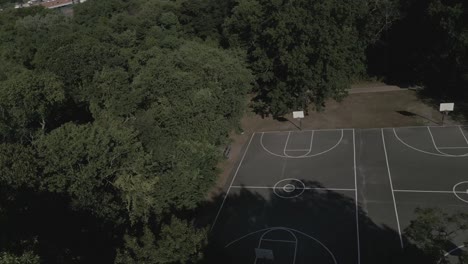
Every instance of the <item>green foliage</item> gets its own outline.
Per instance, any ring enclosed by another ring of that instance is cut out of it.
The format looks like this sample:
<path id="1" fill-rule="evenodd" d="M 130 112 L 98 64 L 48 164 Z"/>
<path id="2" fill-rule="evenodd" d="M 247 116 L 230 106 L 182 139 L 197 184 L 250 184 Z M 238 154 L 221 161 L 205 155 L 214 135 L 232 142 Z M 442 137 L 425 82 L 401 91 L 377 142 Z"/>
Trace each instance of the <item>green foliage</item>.
<path id="1" fill-rule="evenodd" d="M 118 219 L 124 205 L 115 192 L 114 181 L 120 177 L 127 177 L 131 175 L 138 175 L 145 167 L 145 155 L 134 131 L 118 123 L 95 123 L 91 125 L 76 125 L 68 123 L 35 141 L 39 152 L 38 153 L 43 162 L 43 173 L 41 182 L 42 188 L 47 191 L 67 194 L 73 205 L 79 208 L 89 210 L 101 217 L 106 217 L 110 219 Z"/>
<path id="2" fill-rule="evenodd" d="M 149 91 L 148 98 L 149 110 L 158 128 L 163 129 L 166 134 L 175 134 L 186 139 L 203 140 L 217 144 L 237 123 L 243 113 L 245 102 L 245 96 L 252 80 L 250 73 L 245 69 L 239 61 L 225 54 L 221 50 L 204 46 L 195 42 L 186 42 L 173 52 L 159 49 L 151 49 L 151 58 L 144 62 L 146 67 L 135 78 L 134 85 L 138 91 L 144 87 Z"/>
<path id="3" fill-rule="evenodd" d="M 468 230 L 468 214 L 461 212 L 450 214 L 443 212 L 439 209 L 431 208 L 424 208 L 426 209 L 417 208 L 415 212 L 417 216 L 404 231 L 405 236 L 415 245 L 436 263 L 449 263 L 447 259 L 443 259 L 444 254 L 449 250 L 452 250 L 454 246 L 453 241 L 456 235 Z M 460 263 L 467 263 L 468 257 L 466 253 L 459 256 Z M 443 262 L 438 262 L 441 258 Z"/>
<path id="4" fill-rule="evenodd" d="M 464 1 L 457 0 L 453 1 L 442 0 L 420 1 L 414 0 L 410 1 L 402 1 L 405 16 L 389 30 L 389 36 L 383 51 L 389 53 L 387 79 L 393 82 L 418 84 L 426 87 L 429 94 L 437 100 L 459 100 L 463 102 L 468 92 L 468 68 L 466 63 L 468 51 L 468 23 L 466 23 L 468 16 L 468 4 Z"/>
<path id="5" fill-rule="evenodd" d="M 183 25 L 186 33 L 200 38 L 204 40 L 213 40 L 218 41 L 222 40 L 222 28 L 225 18 L 229 16 L 234 5 L 234 0 L 201 0 L 197 1 L 185 0 L 181 2 L 180 13 L 180 21 Z"/>
<path id="6" fill-rule="evenodd" d="M 123 264 L 132 263 L 194 263 L 198 261 L 202 258 L 201 249 L 206 243 L 206 229 L 198 230 L 193 228 L 191 224 L 186 221 L 175 218 L 172 218 L 170 224 L 162 226 L 158 240 L 150 228 L 144 226 L 143 233 L 140 237 L 128 236 L 125 237 L 125 249 L 119 252 L 115 263 Z"/>
<path id="7" fill-rule="evenodd" d="M 65 101 L 65 94 L 63 84 L 52 74 L 45 72 L 24 71 L 13 76 L 0 84 L 0 110 L 2 114 L 0 117 L 0 127 L 3 135 L 7 138 L 20 138 L 28 136 L 38 128 L 45 129 L 48 122 L 52 120 L 58 108 Z"/>
<path id="8" fill-rule="evenodd" d="M 349 86 L 351 78 L 364 72 L 364 52 L 367 42 L 360 35 L 357 25 L 361 23 L 368 11 L 366 1 L 339 1 L 335 0 L 319 1 L 298 0 L 293 1 L 240 0 L 233 10 L 233 15 L 226 20 L 224 27 L 232 46 L 239 46 L 249 51 L 248 57 L 259 87 L 258 92 L 258 107 L 267 112 L 271 112 L 275 116 L 280 116 L 293 109 L 305 109 L 312 101 L 319 110 L 327 98 L 342 99 L 346 94 L 346 90 Z"/>
<path id="9" fill-rule="evenodd" d="M 21 255 L 19 256 L 6 252 L 1 252 L 0 255 L 0 264 L 39 264 L 40 262 L 40 258 L 32 252 L 25 252 Z"/>
<path id="10" fill-rule="evenodd" d="M 0 145 L 0 182 L 5 185 L 15 188 L 24 187 L 35 187 L 38 183 L 38 175 L 39 165 L 37 159 L 36 159 L 34 150 L 30 147 L 17 144 L 12 144 L 4 143 Z"/>

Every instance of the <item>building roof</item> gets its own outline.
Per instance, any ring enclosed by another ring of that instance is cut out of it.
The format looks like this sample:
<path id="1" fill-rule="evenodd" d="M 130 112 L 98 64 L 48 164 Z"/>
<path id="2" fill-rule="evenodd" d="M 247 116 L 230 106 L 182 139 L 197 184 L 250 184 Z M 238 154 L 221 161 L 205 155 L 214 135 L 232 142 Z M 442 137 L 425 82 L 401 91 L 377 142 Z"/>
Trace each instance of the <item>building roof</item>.
<path id="1" fill-rule="evenodd" d="M 50 0 L 52 1 L 42 2 L 39 4 L 43 6 L 50 9 L 57 8 L 73 4 L 73 0 Z"/>

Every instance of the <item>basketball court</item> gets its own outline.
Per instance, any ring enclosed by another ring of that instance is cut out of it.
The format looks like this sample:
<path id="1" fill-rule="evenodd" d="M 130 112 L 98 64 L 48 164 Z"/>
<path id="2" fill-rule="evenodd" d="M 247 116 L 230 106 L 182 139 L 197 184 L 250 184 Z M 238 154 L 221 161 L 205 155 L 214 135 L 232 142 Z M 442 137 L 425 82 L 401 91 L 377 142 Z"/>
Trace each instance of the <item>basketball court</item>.
<path id="1" fill-rule="evenodd" d="M 283 132 L 257 132 L 252 135 L 226 189 L 212 225 L 210 235 L 225 263 L 318 263 L 322 264 L 401 263 L 415 263 L 408 250 L 411 246 L 404 236 L 404 230 L 415 217 L 415 208 L 439 208 L 445 212 L 468 211 L 468 127 L 458 126 L 420 127 L 369 129 L 308 130 Z M 454 242 L 453 250 L 461 250 L 468 236 L 461 231 Z"/>

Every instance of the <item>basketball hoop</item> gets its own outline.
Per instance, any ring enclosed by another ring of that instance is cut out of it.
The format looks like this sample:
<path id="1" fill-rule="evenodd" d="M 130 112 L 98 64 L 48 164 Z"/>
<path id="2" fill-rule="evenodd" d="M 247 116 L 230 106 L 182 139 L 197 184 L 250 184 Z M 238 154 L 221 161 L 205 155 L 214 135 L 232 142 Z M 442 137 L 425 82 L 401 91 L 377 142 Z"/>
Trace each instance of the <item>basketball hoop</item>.
<path id="1" fill-rule="evenodd" d="M 293 118 L 295 119 L 299 119 L 299 129 L 302 130 L 302 120 L 304 117 L 304 111 L 294 111 L 293 114 Z"/>
<path id="2" fill-rule="evenodd" d="M 442 114 L 442 126 L 444 126 L 444 124 L 445 116 L 449 114 L 449 112 L 453 111 L 454 109 L 454 103 L 441 103 L 440 106 L 439 110 Z"/>

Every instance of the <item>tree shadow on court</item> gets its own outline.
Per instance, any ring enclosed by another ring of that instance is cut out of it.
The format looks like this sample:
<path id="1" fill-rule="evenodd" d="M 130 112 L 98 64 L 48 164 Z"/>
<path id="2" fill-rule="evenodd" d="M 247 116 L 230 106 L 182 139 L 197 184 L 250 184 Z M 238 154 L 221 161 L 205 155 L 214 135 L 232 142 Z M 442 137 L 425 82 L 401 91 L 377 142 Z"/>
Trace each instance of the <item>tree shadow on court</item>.
<path id="1" fill-rule="evenodd" d="M 234 190 L 232 188 L 214 227 L 212 224 L 224 199 L 224 194 L 217 197 L 212 201 L 203 205 L 198 220 L 198 225 L 213 227 L 209 234 L 204 263 L 253 263 L 255 259 L 255 248 L 259 246 L 260 238 L 267 230 L 278 227 L 290 230 L 299 238 L 297 246 L 296 263 L 323 263 L 334 263 L 333 259 L 321 243 L 336 257 L 337 263 L 357 263 L 356 205 L 354 198 L 354 192 L 339 192 L 327 190 L 307 190 L 293 198 L 282 198 L 277 195 L 289 195 L 282 190 L 273 193 L 271 189 L 262 189 L 254 190 L 241 188 Z M 358 210 L 361 263 L 397 264 L 416 263 L 429 263 L 423 253 L 405 240 L 405 249 L 401 250 L 398 232 L 386 226 L 380 226 L 373 222 L 359 206 Z M 324 188 L 318 182 L 303 181 L 307 187 Z M 262 246 L 273 247 L 262 242 Z M 283 240 L 281 236 L 276 240 Z M 285 251 L 291 250 L 286 247 Z"/>
<path id="2" fill-rule="evenodd" d="M 404 116 L 413 117 L 419 117 L 428 121 L 432 123 L 432 124 L 439 125 L 440 123 L 440 121 L 437 121 L 430 118 L 426 116 L 416 113 L 403 110 L 399 111 L 395 111 L 398 113 Z"/>

